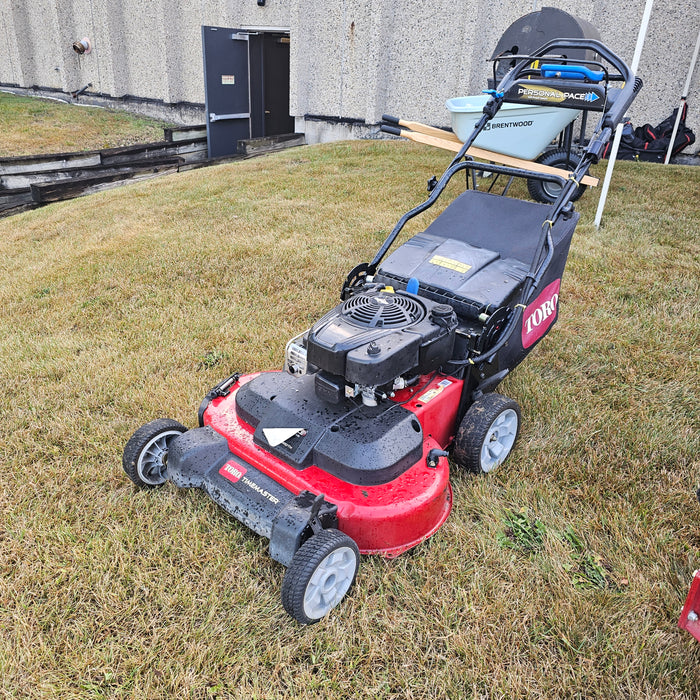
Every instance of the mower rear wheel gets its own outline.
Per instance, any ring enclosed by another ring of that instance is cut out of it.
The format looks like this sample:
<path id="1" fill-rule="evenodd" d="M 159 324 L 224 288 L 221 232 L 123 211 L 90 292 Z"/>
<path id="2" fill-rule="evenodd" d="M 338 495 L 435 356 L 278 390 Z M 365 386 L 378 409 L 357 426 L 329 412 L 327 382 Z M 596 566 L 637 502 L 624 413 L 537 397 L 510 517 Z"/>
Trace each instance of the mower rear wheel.
<path id="1" fill-rule="evenodd" d="M 510 453 L 518 436 L 521 417 L 520 408 L 514 400 L 497 393 L 488 393 L 476 400 L 467 411 L 461 423 L 456 436 L 451 456 L 459 465 L 474 472 L 483 473 L 491 472 L 503 463 Z"/>
<path id="2" fill-rule="evenodd" d="M 139 428 L 132 436 L 125 446 L 123 454 L 123 468 L 129 478 L 139 487 L 152 488 L 162 485 L 166 481 L 167 465 L 167 454 L 169 446 L 174 438 L 186 432 L 187 428 L 179 422 L 172 419 L 163 418 L 152 421 Z"/>
<path id="3" fill-rule="evenodd" d="M 359 565 L 359 550 L 356 544 L 350 537 L 336 529 L 325 529 L 308 539 L 294 555 L 285 575 L 282 588 L 282 602 L 286 611 L 299 622 L 307 625 L 316 623 L 330 612 L 344 597 L 354 583 Z"/>
<path id="4" fill-rule="evenodd" d="M 547 204 L 554 203 L 559 195 L 562 189 L 560 185 L 552 182 L 539 180 L 533 178 L 527 180 L 527 185 L 530 195 L 535 201 Z M 541 164 L 557 168 L 573 171 L 578 163 L 577 159 L 570 155 L 566 149 L 556 149 L 544 153 L 536 160 Z M 571 201 L 576 201 L 582 196 L 586 188 L 586 185 L 579 185 L 571 198 Z"/>

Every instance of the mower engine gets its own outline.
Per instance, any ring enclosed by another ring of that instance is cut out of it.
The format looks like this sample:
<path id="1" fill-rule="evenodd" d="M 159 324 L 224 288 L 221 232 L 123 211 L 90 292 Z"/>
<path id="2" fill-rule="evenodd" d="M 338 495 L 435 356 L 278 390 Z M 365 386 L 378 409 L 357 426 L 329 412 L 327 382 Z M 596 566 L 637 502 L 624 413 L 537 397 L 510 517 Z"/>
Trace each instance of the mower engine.
<path id="1" fill-rule="evenodd" d="M 457 317 L 452 307 L 382 285 L 368 285 L 321 318 L 309 331 L 287 343 L 284 368 L 293 375 L 315 374 L 315 393 L 322 400 L 335 404 L 346 398 L 361 396 L 364 405 L 372 406 L 413 382 L 418 377 L 438 369 L 451 359 L 454 346 Z"/>

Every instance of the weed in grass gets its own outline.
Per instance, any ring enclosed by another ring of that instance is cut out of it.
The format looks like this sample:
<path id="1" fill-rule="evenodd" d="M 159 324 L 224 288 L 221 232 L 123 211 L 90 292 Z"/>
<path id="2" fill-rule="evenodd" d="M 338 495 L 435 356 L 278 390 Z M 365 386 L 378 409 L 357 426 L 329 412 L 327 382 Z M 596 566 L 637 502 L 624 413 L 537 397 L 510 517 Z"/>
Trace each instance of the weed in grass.
<path id="1" fill-rule="evenodd" d="M 498 532 L 498 540 L 501 545 L 530 554 L 537 552 L 542 548 L 546 531 L 545 525 L 537 518 L 530 515 L 526 508 L 522 508 L 517 512 L 506 510 L 503 520 L 504 530 Z"/>
<path id="2" fill-rule="evenodd" d="M 617 586 L 613 581 L 610 574 L 611 568 L 600 555 L 590 552 L 582 538 L 573 531 L 569 526 L 562 534 L 563 539 L 573 548 L 573 562 L 564 565 L 564 569 L 570 573 L 573 586 L 578 589 L 583 590 L 591 588 L 617 590 Z"/>
<path id="3" fill-rule="evenodd" d="M 203 355 L 198 366 L 199 369 L 210 369 L 228 361 L 229 357 L 227 352 L 220 350 L 210 350 Z"/>

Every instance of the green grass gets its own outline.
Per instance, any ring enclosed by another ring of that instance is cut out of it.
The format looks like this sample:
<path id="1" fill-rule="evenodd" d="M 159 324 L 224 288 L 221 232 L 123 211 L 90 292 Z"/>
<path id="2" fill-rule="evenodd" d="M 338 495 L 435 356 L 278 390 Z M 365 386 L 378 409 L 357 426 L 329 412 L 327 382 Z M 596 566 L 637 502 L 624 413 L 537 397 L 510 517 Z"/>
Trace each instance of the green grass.
<path id="1" fill-rule="evenodd" d="M 68 104 L 55 100 L 22 97 L 9 93 L 0 92 L 0 157 L 89 150 L 153 142 L 163 140 L 163 128 L 171 124 L 126 113 L 127 112 Z"/>
<path id="2" fill-rule="evenodd" d="M 449 156 L 429 148 L 397 143 L 353 142 L 291 150 L 264 158 L 199 170 L 66 202 L 0 220 L 0 386 L 4 397 L 0 507 L 0 697 L 127 698 L 695 698 L 700 694 L 700 645 L 675 626 L 694 570 L 700 566 L 698 427 L 699 171 L 689 167 L 618 163 L 601 229 L 592 225 L 598 193 L 586 193 L 562 288 L 560 322 L 502 387 L 523 406 L 523 433 L 507 465 L 486 478 L 453 472 L 454 508 L 445 526 L 428 543 L 393 561 L 364 557 L 355 591 L 320 624 L 303 629 L 284 614 L 279 598 L 283 569 L 267 556 L 267 546 L 197 491 L 136 491 L 121 469 L 121 450 L 134 429 L 157 416 L 170 416 L 194 427 L 199 401 L 229 371 L 279 368 L 285 343 L 337 302 L 341 282 L 355 262 L 369 259 L 402 212 L 423 199 L 426 180 L 444 169 Z"/>

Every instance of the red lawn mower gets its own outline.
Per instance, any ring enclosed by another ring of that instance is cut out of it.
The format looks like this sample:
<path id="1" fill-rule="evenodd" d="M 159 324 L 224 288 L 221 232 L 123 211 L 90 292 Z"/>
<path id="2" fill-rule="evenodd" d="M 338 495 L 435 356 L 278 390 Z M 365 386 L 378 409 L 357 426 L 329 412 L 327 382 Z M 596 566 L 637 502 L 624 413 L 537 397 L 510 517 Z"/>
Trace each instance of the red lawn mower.
<path id="1" fill-rule="evenodd" d="M 284 371 L 229 376 L 208 393 L 198 410 L 199 427 L 190 430 L 175 420 L 156 419 L 137 430 L 124 448 L 123 467 L 134 484 L 153 488 L 169 481 L 182 488 L 200 488 L 235 518 L 269 541 L 270 556 L 287 568 L 282 587 L 282 603 L 290 615 L 303 624 L 316 623 L 343 599 L 355 580 L 361 553 L 395 557 L 432 536 L 448 518 L 452 500 L 448 456 L 455 465 L 478 472 L 492 472 L 507 458 L 518 436 L 521 417 L 519 404 L 493 390 L 521 362 L 557 320 L 560 283 L 578 217 L 572 202 L 581 179 L 596 161 L 641 86 L 622 60 L 598 41 L 561 39 L 547 43 L 532 55 L 507 57 L 516 63 L 490 97 L 473 132 L 425 200 L 401 218 L 370 263 L 356 265 L 342 286 L 341 303 L 285 346 Z M 564 177 L 473 161 L 465 152 L 505 101 L 552 105 L 601 112 L 596 130 L 572 175 Z M 464 191 L 424 230 L 386 256 L 407 221 L 432 206 L 455 174 L 485 171 L 498 176 L 544 179 L 560 188 L 554 205 L 539 204 L 472 189 Z M 573 48 L 595 53 L 596 61 L 565 59 Z"/>

